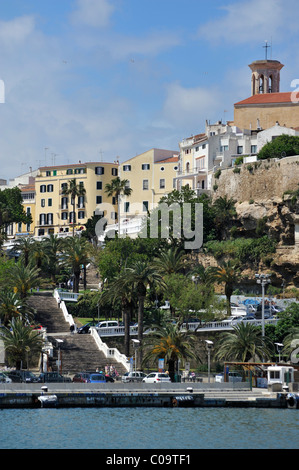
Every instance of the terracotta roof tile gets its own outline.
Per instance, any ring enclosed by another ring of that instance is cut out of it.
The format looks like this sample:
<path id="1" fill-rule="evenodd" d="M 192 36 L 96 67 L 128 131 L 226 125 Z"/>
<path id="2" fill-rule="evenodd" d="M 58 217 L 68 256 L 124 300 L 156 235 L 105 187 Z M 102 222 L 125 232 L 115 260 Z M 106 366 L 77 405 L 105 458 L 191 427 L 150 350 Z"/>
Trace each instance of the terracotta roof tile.
<path id="1" fill-rule="evenodd" d="M 279 92 L 281 93 L 277 93 L 257 94 L 252 96 L 244 100 L 235 103 L 235 106 L 250 105 L 250 104 L 254 105 L 255 104 L 259 105 L 260 104 L 291 103 L 292 101 L 291 96 L 292 92 Z"/>

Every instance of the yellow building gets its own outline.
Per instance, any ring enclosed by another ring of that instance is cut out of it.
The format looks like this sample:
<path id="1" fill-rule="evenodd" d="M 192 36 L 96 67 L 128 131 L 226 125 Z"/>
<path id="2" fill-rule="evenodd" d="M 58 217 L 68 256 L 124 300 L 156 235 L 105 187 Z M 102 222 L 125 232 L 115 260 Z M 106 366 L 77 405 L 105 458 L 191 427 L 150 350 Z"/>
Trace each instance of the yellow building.
<path id="1" fill-rule="evenodd" d="M 35 186 L 36 185 L 32 184 L 25 185 L 19 186 L 21 191 L 24 210 L 28 216 L 29 213 L 32 217 L 32 224 L 27 224 L 19 223 L 15 224 L 14 235 L 17 236 L 34 236 L 35 220 Z"/>
<path id="2" fill-rule="evenodd" d="M 108 203 L 110 210 L 105 213 L 105 217 L 109 223 L 114 222 L 116 218 L 117 210 L 115 198 L 108 197 L 105 191 L 105 185 L 118 175 L 118 163 L 94 162 L 83 163 L 79 162 L 78 164 L 73 164 L 57 166 L 41 167 L 35 179 L 36 200 L 35 215 L 35 236 L 45 236 L 49 234 L 66 234 L 72 231 L 73 227 L 77 230 L 81 230 L 89 218 L 93 216 L 97 208 L 103 203 Z M 75 201 L 71 201 L 70 195 L 64 195 L 63 190 L 68 187 L 71 179 L 75 179 L 77 185 L 85 189 L 85 194 L 77 197 Z"/>
<path id="3" fill-rule="evenodd" d="M 156 149 L 152 149 L 143 153 L 124 162 L 120 166 L 120 176 L 122 180 L 128 180 L 128 185 L 132 190 L 131 196 L 127 197 L 123 196 L 121 199 L 120 210 L 121 219 L 129 219 L 138 215 L 146 215 L 147 211 L 151 211 L 159 202 L 161 197 L 171 192 L 175 187 L 175 179 L 178 168 L 178 158 L 179 152 L 168 150 Z"/>

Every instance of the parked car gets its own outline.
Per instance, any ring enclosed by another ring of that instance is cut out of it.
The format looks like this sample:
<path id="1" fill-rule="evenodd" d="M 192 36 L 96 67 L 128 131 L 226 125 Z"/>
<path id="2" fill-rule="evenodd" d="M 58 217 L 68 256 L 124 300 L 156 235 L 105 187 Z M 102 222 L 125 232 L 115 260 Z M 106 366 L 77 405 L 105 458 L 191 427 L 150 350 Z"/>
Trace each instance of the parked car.
<path id="1" fill-rule="evenodd" d="M 107 374 L 106 373 L 105 378 L 106 382 L 111 382 L 111 383 L 115 382 L 114 378 Z"/>
<path id="2" fill-rule="evenodd" d="M 70 377 L 66 377 L 62 375 L 57 372 L 44 372 L 46 373 L 41 373 L 39 377 L 39 382 L 70 382 L 72 381 Z"/>
<path id="3" fill-rule="evenodd" d="M 39 382 L 39 377 L 34 374 L 30 371 L 18 370 L 13 370 L 15 371 L 11 371 L 7 374 L 10 379 L 15 383 L 19 383 L 23 382 L 28 383 L 35 383 Z"/>
<path id="4" fill-rule="evenodd" d="M 106 383 L 106 379 L 104 374 L 95 373 L 91 373 L 89 376 L 88 383 Z"/>
<path id="5" fill-rule="evenodd" d="M 122 377 L 122 381 L 123 383 L 136 382 L 141 382 L 146 376 L 146 374 L 140 371 L 135 371 L 137 372 L 129 372 L 125 373 Z"/>
<path id="6" fill-rule="evenodd" d="M 164 373 L 154 372 L 156 373 L 151 373 L 146 376 L 142 381 L 142 382 L 147 383 L 154 383 L 167 382 L 171 382 L 170 378 L 168 374 Z"/>
<path id="7" fill-rule="evenodd" d="M 242 376 L 237 372 L 229 372 L 228 375 L 228 382 L 242 382 Z M 215 382 L 222 383 L 224 382 L 224 373 L 220 373 L 215 376 Z"/>
<path id="8" fill-rule="evenodd" d="M 89 379 L 90 373 L 84 372 L 79 373 L 75 374 L 72 380 L 73 382 L 80 383 L 87 383 Z"/>
<path id="9" fill-rule="evenodd" d="M 0 372 L 0 383 L 12 383 L 12 380 L 6 373 Z"/>
<path id="10" fill-rule="evenodd" d="M 96 326 L 96 328 L 101 328 L 114 327 L 118 327 L 119 325 L 117 321 L 101 321 L 103 322 L 98 322 Z"/>
<path id="11" fill-rule="evenodd" d="M 90 327 L 95 326 L 96 326 L 98 322 L 94 321 L 90 321 L 92 322 L 89 322 L 84 325 L 83 325 L 77 329 L 77 333 L 80 334 L 85 334 L 89 333 Z"/>
<path id="12" fill-rule="evenodd" d="M 245 315 L 243 318 L 242 316 L 242 320 L 246 320 L 244 321 L 251 320 L 256 320 L 256 318 L 254 314 L 249 314 Z"/>

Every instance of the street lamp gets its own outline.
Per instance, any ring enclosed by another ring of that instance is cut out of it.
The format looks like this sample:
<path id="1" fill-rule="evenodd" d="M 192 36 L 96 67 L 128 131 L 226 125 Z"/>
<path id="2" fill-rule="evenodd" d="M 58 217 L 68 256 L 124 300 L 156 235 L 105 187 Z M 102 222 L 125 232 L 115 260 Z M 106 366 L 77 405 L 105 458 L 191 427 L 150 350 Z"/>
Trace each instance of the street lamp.
<path id="1" fill-rule="evenodd" d="M 257 284 L 261 284 L 262 288 L 262 335 L 264 338 L 265 334 L 265 320 L 264 316 L 265 296 L 265 286 L 271 282 L 270 279 L 270 275 L 268 274 L 255 274 L 255 276 Z"/>
<path id="2" fill-rule="evenodd" d="M 137 356 L 137 351 L 140 345 L 140 341 L 136 339 L 132 339 L 132 341 L 135 353 L 135 374 L 136 372 Z"/>
<path id="3" fill-rule="evenodd" d="M 213 346 L 213 341 L 207 340 L 205 340 L 206 344 L 206 346 L 208 354 L 208 383 L 210 383 L 210 356 L 211 350 Z"/>
<path id="4" fill-rule="evenodd" d="M 277 351 L 279 355 L 279 362 L 280 364 L 280 360 L 281 356 L 280 358 L 281 351 L 284 345 L 281 343 L 275 343 L 277 350 Z"/>

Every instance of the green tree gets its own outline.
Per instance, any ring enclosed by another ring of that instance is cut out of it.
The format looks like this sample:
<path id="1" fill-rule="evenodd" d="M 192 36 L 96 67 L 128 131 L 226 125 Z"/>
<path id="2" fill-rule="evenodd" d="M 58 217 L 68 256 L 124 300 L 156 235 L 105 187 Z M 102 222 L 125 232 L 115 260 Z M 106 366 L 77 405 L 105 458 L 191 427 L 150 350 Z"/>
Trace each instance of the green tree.
<path id="1" fill-rule="evenodd" d="M 22 197 L 21 190 L 16 187 L 14 188 L 8 188 L 0 191 L 0 223 L 1 243 L 5 237 L 5 230 L 8 225 L 12 223 L 17 223 L 21 222 L 27 224 L 32 223 L 32 219 L 31 215 L 26 213 L 22 204 Z"/>
<path id="2" fill-rule="evenodd" d="M 3 337 L 5 351 L 10 361 L 14 364 L 17 369 L 19 369 L 33 357 L 41 353 L 44 341 L 39 331 L 35 330 L 29 326 L 25 326 L 23 322 L 19 317 L 10 323 L 10 328 L 4 328 L 3 334 L 2 339 Z"/>
<path id="3" fill-rule="evenodd" d="M 120 177 L 116 177 L 110 182 L 112 183 L 107 183 L 105 187 L 105 192 L 106 192 L 108 196 L 114 196 L 116 199 L 118 208 L 117 209 L 118 231 L 118 235 L 120 238 L 120 218 L 119 214 L 120 206 L 120 199 L 122 195 L 129 196 L 131 195 L 132 191 L 132 190 L 128 185 L 129 181 L 127 179 L 121 180 Z"/>
<path id="4" fill-rule="evenodd" d="M 40 270 L 34 267 L 22 265 L 24 264 L 20 261 L 13 265 L 10 270 L 9 277 L 7 284 L 12 288 L 14 292 L 18 294 L 21 299 L 26 299 L 31 289 L 39 285 L 40 279 Z"/>
<path id="5" fill-rule="evenodd" d="M 84 289 L 86 289 L 86 265 L 90 262 L 89 254 L 90 244 L 84 239 L 75 235 L 74 237 L 69 237 L 65 240 L 63 254 L 63 259 L 65 264 L 71 271 L 73 275 L 73 292 L 78 293 L 79 291 L 79 286 L 81 269 L 83 268 L 84 278 Z"/>
<path id="6" fill-rule="evenodd" d="M 172 246 L 167 249 L 162 250 L 156 258 L 154 258 L 153 263 L 157 270 L 163 275 L 167 274 L 183 272 L 186 268 L 186 263 L 187 257 L 184 251 L 177 247 Z"/>
<path id="7" fill-rule="evenodd" d="M 213 205 L 215 216 L 215 225 L 219 235 L 218 235 L 220 239 L 227 239 L 229 230 L 231 227 L 236 215 L 235 204 L 234 200 L 231 198 L 227 198 L 227 196 L 223 196 L 225 197 L 220 197 L 216 199 Z"/>
<path id="8" fill-rule="evenodd" d="M 150 360 L 153 361 L 158 361 L 159 358 L 164 359 L 166 364 L 168 364 L 169 375 L 172 381 L 174 381 L 179 359 L 183 360 L 192 359 L 199 359 L 195 352 L 195 347 L 198 340 L 195 335 L 188 330 L 181 330 L 181 323 L 167 323 L 162 326 L 160 325 L 153 325 L 152 331 L 147 334 L 145 340 L 146 353 L 144 357 L 143 364 Z"/>
<path id="9" fill-rule="evenodd" d="M 35 242 L 33 238 L 34 237 L 23 237 L 25 238 L 21 238 L 14 243 L 14 249 L 21 252 L 21 255 L 20 260 L 23 262 L 25 266 L 28 266 L 30 256 L 32 253 Z"/>
<path id="10" fill-rule="evenodd" d="M 42 241 L 42 248 L 44 252 L 46 259 L 47 266 L 47 270 L 50 274 L 52 278 L 53 283 L 56 284 L 56 278 L 60 270 L 60 263 L 61 255 L 63 247 L 63 239 L 51 233 L 48 237 L 44 237 Z"/>
<path id="11" fill-rule="evenodd" d="M 76 220 L 75 214 L 77 213 L 75 211 L 76 197 L 83 196 L 85 195 L 86 191 L 83 185 L 81 184 L 77 185 L 76 180 L 76 178 L 70 180 L 62 190 L 62 194 L 66 196 L 70 195 L 71 199 L 71 203 L 73 207 L 73 212 L 72 210 L 73 216 L 72 224 L 73 226 L 73 235 L 74 237 L 74 232 Z"/>
<path id="12" fill-rule="evenodd" d="M 290 136 L 285 134 L 275 138 L 273 141 L 269 142 L 265 145 L 262 148 L 256 157 L 260 160 L 265 159 L 276 158 L 280 158 L 297 155 L 299 154 L 299 136 Z"/>
<path id="13" fill-rule="evenodd" d="M 259 327 L 246 323 L 240 322 L 239 324 L 233 327 L 233 332 L 224 333 L 216 347 L 215 360 L 227 360 L 245 362 L 252 361 L 257 362 L 263 358 L 270 358 L 273 352 L 273 348 L 267 337 L 262 337 L 261 330 Z"/>
<path id="14" fill-rule="evenodd" d="M 148 286 L 163 286 L 164 282 L 162 277 L 155 268 L 151 266 L 148 262 L 138 261 L 129 267 L 125 269 L 124 273 L 128 276 L 128 281 L 132 286 L 136 293 L 138 300 L 138 339 L 142 345 L 143 335 L 144 304 Z M 140 366 L 142 361 L 142 350 L 140 350 L 139 358 Z"/>
<path id="15" fill-rule="evenodd" d="M 210 268 L 210 275 L 212 280 L 219 284 L 224 284 L 226 300 L 227 308 L 227 313 L 230 317 L 231 313 L 231 304 L 230 300 L 233 293 L 234 287 L 238 282 L 240 276 L 239 272 L 239 268 L 237 266 L 236 262 L 230 260 L 226 262 L 224 260 L 219 266 Z"/>

